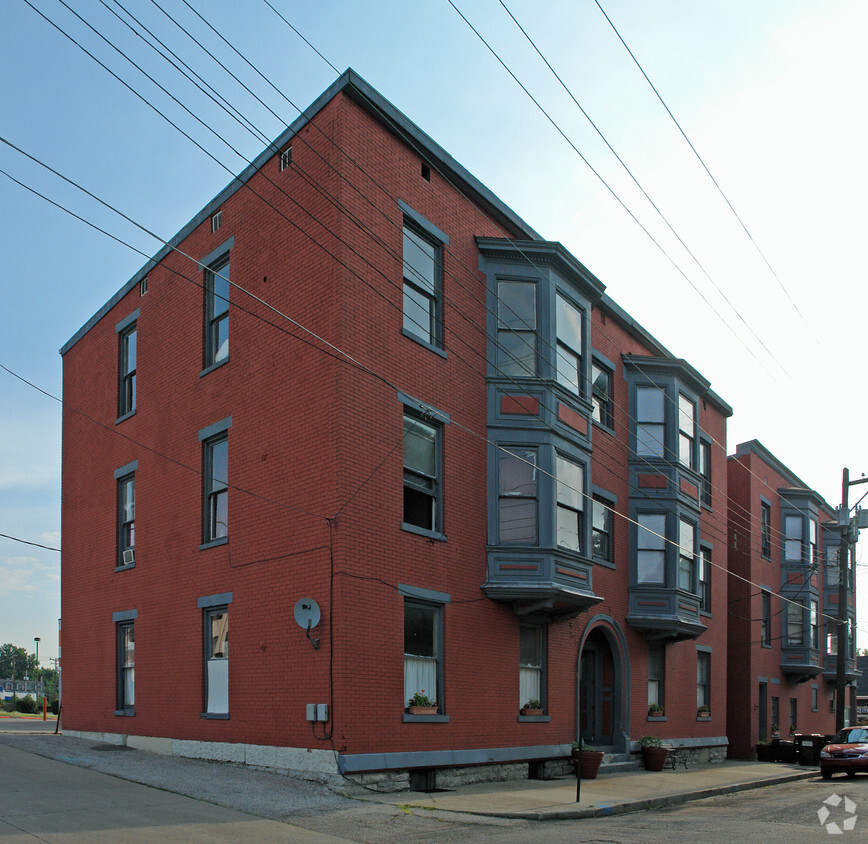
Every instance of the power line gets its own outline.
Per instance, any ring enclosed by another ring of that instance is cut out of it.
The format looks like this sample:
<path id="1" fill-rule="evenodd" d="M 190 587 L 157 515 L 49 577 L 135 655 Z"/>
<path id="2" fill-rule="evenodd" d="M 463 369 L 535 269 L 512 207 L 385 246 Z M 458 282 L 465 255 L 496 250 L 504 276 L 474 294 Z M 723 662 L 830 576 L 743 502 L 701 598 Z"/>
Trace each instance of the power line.
<path id="1" fill-rule="evenodd" d="M 4 533 L 0 533 L 0 537 L 2 537 L 19 543 L 61 553 L 61 549 L 31 541 L 29 541 L 10 535 Z"/>

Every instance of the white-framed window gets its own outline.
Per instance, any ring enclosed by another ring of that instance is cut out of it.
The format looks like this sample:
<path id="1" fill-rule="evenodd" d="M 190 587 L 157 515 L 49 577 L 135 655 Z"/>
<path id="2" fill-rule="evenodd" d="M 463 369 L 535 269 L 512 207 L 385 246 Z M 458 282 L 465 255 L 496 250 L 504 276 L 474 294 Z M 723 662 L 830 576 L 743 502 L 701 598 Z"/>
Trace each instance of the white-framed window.
<path id="1" fill-rule="evenodd" d="M 532 700 L 539 700 L 544 707 L 545 692 L 544 669 L 545 629 L 542 625 L 533 625 L 521 624 L 520 629 L 519 707 L 523 706 Z"/>
<path id="2" fill-rule="evenodd" d="M 636 396 L 636 452 L 637 456 L 654 457 L 664 457 L 666 453 L 665 444 L 665 393 L 662 388 L 655 386 L 638 385 L 635 390 Z"/>
<path id="3" fill-rule="evenodd" d="M 211 227 L 212 233 L 217 232 L 221 228 L 222 224 L 222 212 L 223 211 L 219 210 L 213 214 L 211 218 Z"/>
<path id="4" fill-rule="evenodd" d="M 230 287 L 230 261 L 228 257 L 209 268 L 205 273 L 206 318 L 205 335 L 205 367 L 212 366 L 229 358 L 229 309 Z"/>
<path id="5" fill-rule="evenodd" d="M 556 471 L 557 475 L 557 546 L 581 553 L 583 549 L 584 479 L 584 471 L 582 466 L 558 454 Z"/>
<path id="6" fill-rule="evenodd" d="M 289 168 L 292 162 L 292 149 L 291 145 L 281 151 L 279 158 L 279 168 L 281 172 Z"/>
<path id="7" fill-rule="evenodd" d="M 665 580 L 666 530 L 666 515 L 661 513 L 639 513 L 637 519 L 637 582 L 641 584 L 663 584 Z"/>
<path id="8" fill-rule="evenodd" d="M 508 447 L 508 450 L 500 450 L 498 456 L 498 479 L 499 487 L 498 510 L 498 536 L 499 544 L 508 545 L 525 545 L 529 546 L 538 544 L 538 486 L 537 453 L 536 449 L 530 448 Z"/>
<path id="9" fill-rule="evenodd" d="M 498 326 L 497 335 L 497 374 L 506 377 L 534 377 L 537 373 L 537 322 L 536 285 L 534 281 L 512 280 L 499 280 L 497 287 L 498 300 L 497 305 Z"/>
<path id="10" fill-rule="evenodd" d="M 583 313 L 558 292 L 556 299 L 556 339 L 557 358 L 556 367 L 557 381 L 569 391 L 577 395 L 582 395 L 584 377 L 582 360 L 583 322 Z"/>
<path id="11" fill-rule="evenodd" d="M 425 420 L 405 407 L 403 419 L 404 432 L 403 523 L 427 531 L 440 532 L 441 494 L 440 441 L 443 426 Z"/>
<path id="12" fill-rule="evenodd" d="M 405 331 L 431 345 L 442 346 L 441 315 L 441 245 L 426 236 L 405 218 L 403 229 L 403 327 Z"/>

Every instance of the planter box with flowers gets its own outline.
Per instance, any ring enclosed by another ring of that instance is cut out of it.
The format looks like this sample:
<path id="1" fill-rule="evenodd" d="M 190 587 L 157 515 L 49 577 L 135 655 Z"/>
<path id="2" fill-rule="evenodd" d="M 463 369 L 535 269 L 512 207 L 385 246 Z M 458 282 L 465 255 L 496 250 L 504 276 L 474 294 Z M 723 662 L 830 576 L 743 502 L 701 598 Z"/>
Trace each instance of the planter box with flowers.
<path id="1" fill-rule="evenodd" d="M 665 712 L 664 707 L 658 704 L 654 703 L 649 705 L 648 710 L 648 718 L 661 718 L 665 717 Z"/>
<path id="2" fill-rule="evenodd" d="M 543 715 L 543 709 L 541 701 L 538 699 L 529 699 L 521 708 L 519 713 L 523 716 L 539 716 Z"/>
<path id="3" fill-rule="evenodd" d="M 437 714 L 438 710 L 437 703 L 425 694 L 425 690 L 422 689 L 411 697 L 408 703 L 408 712 L 412 715 L 430 715 Z"/>
<path id="4" fill-rule="evenodd" d="M 711 716 L 709 708 L 706 704 L 698 707 L 697 712 L 697 718 L 704 719 L 710 719 Z"/>

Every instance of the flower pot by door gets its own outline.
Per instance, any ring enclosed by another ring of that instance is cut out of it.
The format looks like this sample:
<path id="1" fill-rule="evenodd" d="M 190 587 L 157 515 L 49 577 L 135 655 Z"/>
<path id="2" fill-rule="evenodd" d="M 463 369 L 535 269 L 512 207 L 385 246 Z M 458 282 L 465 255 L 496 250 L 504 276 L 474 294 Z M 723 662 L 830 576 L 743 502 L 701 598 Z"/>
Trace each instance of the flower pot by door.
<path id="1" fill-rule="evenodd" d="M 604 756 L 604 752 L 600 751 L 590 751 L 586 750 L 581 753 L 581 766 L 580 773 L 582 779 L 594 779 L 596 778 Z M 579 755 L 579 751 L 572 751 L 573 760 L 578 762 Z"/>
<path id="2" fill-rule="evenodd" d="M 669 752 L 668 748 L 662 747 L 645 747 L 641 749 L 645 769 L 649 771 L 662 771 Z"/>

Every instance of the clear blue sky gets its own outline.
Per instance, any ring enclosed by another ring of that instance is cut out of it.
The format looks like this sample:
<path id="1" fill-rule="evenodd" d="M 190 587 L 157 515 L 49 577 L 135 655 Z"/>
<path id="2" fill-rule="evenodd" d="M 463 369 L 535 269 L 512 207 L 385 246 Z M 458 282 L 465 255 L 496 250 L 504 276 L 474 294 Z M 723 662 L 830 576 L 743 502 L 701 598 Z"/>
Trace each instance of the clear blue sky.
<path id="1" fill-rule="evenodd" d="M 842 467 L 868 473 L 862 350 L 868 291 L 862 248 L 866 226 L 865 35 L 868 6 L 859 0 L 659 0 L 600 0 L 729 196 L 781 280 L 774 279 L 701 170 L 593 0 L 504 0 L 733 305 L 729 305 L 673 239 L 496 0 L 462 0 L 456 4 L 710 301 L 710 307 L 659 252 L 445 0 L 308 3 L 270 0 L 340 71 L 351 65 L 547 239 L 560 240 L 606 284 L 608 293 L 675 354 L 687 358 L 734 408 L 727 448 L 756 437 L 832 505 L 839 504 Z M 7 0 L 0 37 L 0 134 L 168 239 L 230 180 L 231 176 L 20 0 Z M 0 176 L 0 236 L 2 240 L 0 363 L 58 397 L 61 391 L 60 347 L 144 263 L 142 258 Z M 60 405 L 0 370 L 0 532 L 58 548 L 60 541 Z M 189 0 L 298 107 L 306 107 L 338 75 L 260 1 Z M 0 640 L 30 647 L 40 635 L 42 660 L 55 656 L 60 580 L 59 554 L 0 538 Z M 254 74 L 179 0 L 165 0 L 164 7 L 242 77 L 277 116 L 244 92 L 148 1 L 126 5 L 272 139 L 298 114 L 291 104 Z M 77 0 L 76 11 L 150 73 L 249 159 L 265 147 L 177 77 L 96 0 Z M 55 0 L 29 0 L 237 173 L 244 162 L 142 76 Z M 4 146 L 0 168 L 151 255 L 160 245 Z"/>

